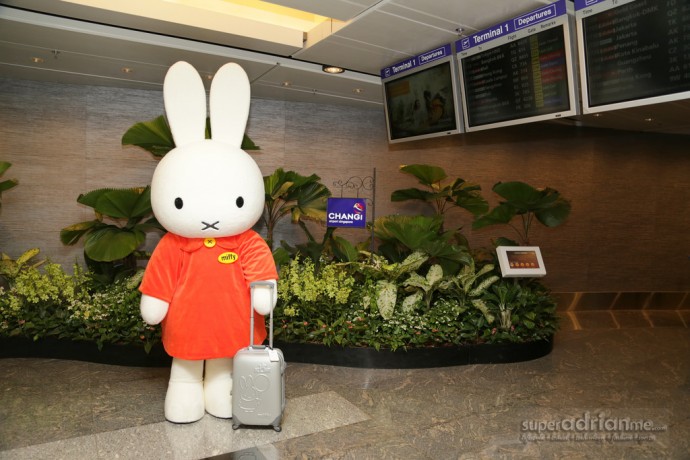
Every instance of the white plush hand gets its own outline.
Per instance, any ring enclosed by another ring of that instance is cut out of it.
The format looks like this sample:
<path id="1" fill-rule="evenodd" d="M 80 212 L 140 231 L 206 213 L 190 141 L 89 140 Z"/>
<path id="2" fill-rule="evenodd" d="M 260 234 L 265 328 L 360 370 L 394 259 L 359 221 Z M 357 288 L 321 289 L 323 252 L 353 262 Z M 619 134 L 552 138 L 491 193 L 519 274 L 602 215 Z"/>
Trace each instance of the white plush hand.
<path id="1" fill-rule="evenodd" d="M 140 305 L 141 316 L 146 323 L 150 325 L 155 325 L 161 322 L 167 314 L 169 303 L 154 297 L 142 294 Z"/>
<path id="2" fill-rule="evenodd" d="M 267 280 L 266 282 L 272 283 L 272 287 L 264 286 L 255 286 L 252 292 L 252 304 L 256 312 L 262 315 L 266 315 L 270 313 L 276 305 L 277 299 L 277 284 L 276 280 Z"/>

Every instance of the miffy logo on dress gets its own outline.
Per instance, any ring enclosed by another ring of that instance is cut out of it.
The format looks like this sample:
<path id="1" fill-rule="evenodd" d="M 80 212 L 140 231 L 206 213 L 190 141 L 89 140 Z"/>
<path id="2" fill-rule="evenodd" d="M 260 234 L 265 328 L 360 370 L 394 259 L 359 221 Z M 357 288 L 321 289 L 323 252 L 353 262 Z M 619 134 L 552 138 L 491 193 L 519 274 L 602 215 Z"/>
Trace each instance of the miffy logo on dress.
<path id="1" fill-rule="evenodd" d="M 221 254 L 220 254 L 218 258 L 218 261 L 223 264 L 231 264 L 237 261 L 238 260 L 238 256 L 236 253 L 232 252 L 226 252 Z"/>

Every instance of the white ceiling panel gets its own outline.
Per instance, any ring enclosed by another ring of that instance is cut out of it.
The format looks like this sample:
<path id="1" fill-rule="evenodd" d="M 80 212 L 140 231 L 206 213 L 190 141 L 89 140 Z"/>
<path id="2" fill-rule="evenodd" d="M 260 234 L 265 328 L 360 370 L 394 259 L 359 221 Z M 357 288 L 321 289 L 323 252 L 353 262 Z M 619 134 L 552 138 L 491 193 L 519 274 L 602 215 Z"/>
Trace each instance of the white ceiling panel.
<path id="1" fill-rule="evenodd" d="M 302 51 L 295 53 L 294 57 L 312 62 L 325 62 L 329 57 L 331 63 L 353 70 L 378 75 L 380 69 L 394 62 L 430 49 L 436 46 L 454 41 L 459 37 L 456 33 L 382 11 L 376 10 L 369 12 L 353 22 L 348 23 L 334 33 L 313 44 L 308 40 L 307 45 Z M 420 48 L 420 46 L 428 46 L 428 48 Z"/>
<path id="2" fill-rule="evenodd" d="M 504 20 L 535 9 L 552 2 L 551 0 L 502 0 L 498 1 L 482 0 L 438 0 L 430 1 L 408 0 L 393 0 L 388 4 L 382 7 L 383 10 L 394 12 L 411 18 L 434 17 L 445 22 L 456 24 L 451 30 L 460 27 L 470 28 L 470 32 L 484 29 Z M 408 9 L 408 13 L 403 12 Z"/>
<path id="3" fill-rule="evenodd" d="M 334 75 L 326 74 L 320 70 L 295 72 L 295 69 L 280 65 L 275 67 L 261 77 L 256 83 L 274 86 L 284 86 L 286 90 L 319 93 L 344 98 L 374 102 L 382 105 L 381 85 L 378 78 L 369 76 L 358 79 L 347 78 L 346 74 Z"/>
<path id="4" fill-rule="evenodd" d="M 372 6 L 380 2 L 380 0 L 280 0 L 275 0 L 270 3 L 272 3 L 300 10 L 343 21 L 348 21 Z"/>
<path id="5" fill-rule="evenodd" d="M 296 56 L 307 61 L 329 63 L 340 66 L 346 69 L 357 69 L 361 72 L 379 76 L 380 69 L 393 62 L 398 62 L 411 56 L 412 54 L 374 45 L 356 40 L 335 36 L 326 41 L 312 47 Z"/>

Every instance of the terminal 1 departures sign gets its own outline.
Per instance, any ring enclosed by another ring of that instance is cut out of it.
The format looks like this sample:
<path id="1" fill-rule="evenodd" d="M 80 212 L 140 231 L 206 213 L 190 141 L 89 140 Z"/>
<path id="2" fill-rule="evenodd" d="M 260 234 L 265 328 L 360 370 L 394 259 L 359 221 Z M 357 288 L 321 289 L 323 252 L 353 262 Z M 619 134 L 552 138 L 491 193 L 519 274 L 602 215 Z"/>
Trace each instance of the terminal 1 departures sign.
<path id="1" fill-rule="evenodd" d="M 366 228 L 366 200 L 363 198 L 328 198 L 327 207 L 327 227 Z"/>

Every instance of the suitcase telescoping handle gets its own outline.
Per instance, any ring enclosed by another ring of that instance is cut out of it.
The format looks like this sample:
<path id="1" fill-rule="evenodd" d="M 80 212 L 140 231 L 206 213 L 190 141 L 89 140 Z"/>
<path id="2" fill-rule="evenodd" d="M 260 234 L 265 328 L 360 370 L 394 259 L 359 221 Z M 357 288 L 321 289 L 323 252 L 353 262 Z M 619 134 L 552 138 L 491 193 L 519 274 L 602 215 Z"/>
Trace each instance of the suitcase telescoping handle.
<path id="1" fill-rule="evenodd" d="M 270 291 L 270 299 L 271 307 L 273 307 L 274 284 L 269 281 L 256 281 L 250 283 L 250 347 L 254 347 L 254 319 L 253 296 L 253 291 L 255 287 L 268 287 Z M 270 308 L 269 327 L 269 348 L 273 350 L 273 308 Z"/>

